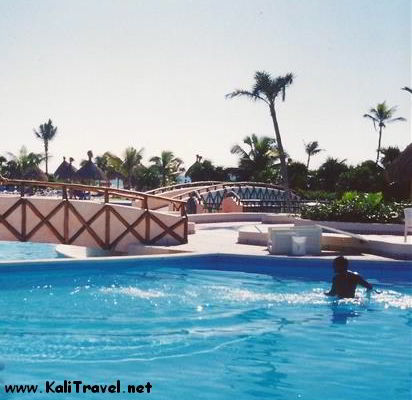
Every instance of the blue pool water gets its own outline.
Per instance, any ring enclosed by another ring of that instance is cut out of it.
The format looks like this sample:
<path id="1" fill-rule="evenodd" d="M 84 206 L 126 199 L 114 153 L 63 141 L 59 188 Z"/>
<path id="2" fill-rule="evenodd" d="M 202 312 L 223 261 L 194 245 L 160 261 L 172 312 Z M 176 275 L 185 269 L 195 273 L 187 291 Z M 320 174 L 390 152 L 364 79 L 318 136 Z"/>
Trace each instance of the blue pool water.
<path id="1" fill-rule="evenodd" d="M 7 260 L 23 260 L 46 259 L 57 258 L 58 254 L 55 249 L 57 245 L 40 243 L 24 242 L 0 241 L 0 261 Z"/>
<path id="2" fill-rule="evenodd" d="M 3 266 L 0 273 L 1 296 L 0 301 L 0 360 L 4 368 L 0 373 L 2 384 L 39 384 L 44 391 L 44 381 L 80 380 L 90 384 L 109 384 L 119 379 L 123 388 L 148 382 L 153 385 L 152 393 L 143 396 L 152 399 L 223 399 L 386 399 L 411 400 L 412 355 L 411 351 L 412 300 L 411 269 L 400 263 L 358 263 L 357 269 L 383 292 L 369 296 L 358 289 L 358 298 L 351 301 L 335 301 L 322 295 L 328 289 L 332 273 L 329 262 L 299 260 L 269 261 L 260 259 L 216 256 L 190 259 L 179 258 L 137 262 L 131 261 L 56 262 L 49 267 L 27 263 L 21 266 Z M 3 390 L 0 398 L 91 399 L 107 398 L 132 399 L 137 394 L 109 395 L 91 394 L 6 395 Z"/>

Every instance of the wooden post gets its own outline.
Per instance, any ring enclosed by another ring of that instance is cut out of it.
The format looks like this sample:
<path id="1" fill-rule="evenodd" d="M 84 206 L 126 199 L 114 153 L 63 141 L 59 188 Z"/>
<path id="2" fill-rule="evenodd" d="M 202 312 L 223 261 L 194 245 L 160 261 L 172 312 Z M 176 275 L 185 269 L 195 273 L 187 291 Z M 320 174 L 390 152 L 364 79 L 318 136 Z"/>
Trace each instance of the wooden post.
<path id="1" fill-rule="evenodd" d="M 109 203 L 109 193 L 108 189 L 105 189 L 104 196 L 104 201 L 105 203 Z"/>
<path id="2" fill-rule="evenodd" d="M 184 223 L 184 238 L 183 243 L 187 243 L 188 241 L 188 219 L 186 215 Z"/>
<path id="3" fill-rule="evenodd" d="M 63 227 L 64 243 L 67 244 L 69 243 L 69 202 L 67 199 L 62 201 L 64 201 L 64 216 Z"/>
<path id="4" fill-rule="evenodd" d="M 150 222 L 151 218 L 150 217 L 150 213 L 148 207 L 148 197 L 146 196 L 145 195 L 142 201 L 142 208 L 145 209 L 145 244 L 149 244 L 150 242 Z"/>
<path id="5" fill-rule="evenodd" d="M 26 241 L 27 222 L 26 201 L 27 201 L 26 199 L 22 199 L 22 206 L 21 204 L 22 210 L 21 227 L 21 231 L 22 241 Z"/>
<path id="6" fill-rule="evenodd" d="M 150 219 L 150 214 L 149 210 L 146 210 L 145 213 L 145 244 L 149 244 L 150 242 L 150 223 L 151 217 Z"/>
<path id="7" fill-rule="evenodd" d="M 146 210 L 148 210 L 148 197 L 146 196 L 144 196 L 142 203 L 142 208 Z"/>
<path id="8" fill-rule="evenodd" d="M 110 207 L 112 206 L 106 205 L 104 206 L 106 207 L 105 214 L 105 245 L 106 249 L 109 249 L 110 247 Z M 105 191 L 105 199 L 106 197 L 106 192 L 108 197 L 108 193 L 109 192 Z"/>
<path id="9" fill-rule="evenodd" d="M 25 188 L 24 184 L 21 184 L 20 189 L 20 196 L 23 197 L 24 197 Z"/>
<path id="10" fill-rule="evenodd" d="M 62 196 L 63 200 L 67 200 L 68 199 L 67 192 L 67 187 L 64 185 L 62 188 Z"/>

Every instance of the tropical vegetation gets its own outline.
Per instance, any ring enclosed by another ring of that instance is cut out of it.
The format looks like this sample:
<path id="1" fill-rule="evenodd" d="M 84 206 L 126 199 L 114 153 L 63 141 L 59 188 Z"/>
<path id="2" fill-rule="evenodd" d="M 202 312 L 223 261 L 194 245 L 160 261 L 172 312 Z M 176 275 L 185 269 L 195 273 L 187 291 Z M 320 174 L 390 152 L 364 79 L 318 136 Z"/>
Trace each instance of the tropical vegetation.
<path id="1" fill-rule="evenodd" d="M 272 182 L 277 181 L 278 175 L 278 170 L 277 166 L 279 161 L 279 153 L 278 148 L 274 139 L 266 136 L 259 137 L 255 134 L 253 134 L 244 138 L 243 142 L 247 147 L 241 147 L 238 143 L 231 148 L 231 153 L 239 156 L 238 170 L 242 181 Z"/>
<path id="2" fill-rule="evenodd" d="M 361 193 L 354 191 L 344 193 L 341 199 L 325 204 L 309 205 L 303 207 L 301 213 L 302 218 L 307 218 L 312 220 L 329 221 L 359 222 L 396 223 L 401 223 L 403 219 L 403 209 L 411 204 L 401 203 L 391 203 L 385 202 L 381 192 L 373 193 Z"/>
<path id="3" fill-rule="evenodd" d="M 317 169 L 310 168 L 312 158 L 323 150 L 316 139 L 305 143 L 306 160 L 294 159 L 286 152 L 278 121 L 278 103 L 285 100 L 286 91 L 293 82 L 294 78 L 292 73 L 276 77 L 264 71 L 257 71 L 254 76 L 254 82 L 250 90 L 238 89 L 226 95 L 228 99 L 243 97 L 265 104 L 269 110 L 274 130 L 274 136 L 251 134 L 245 137 L 241 143 L 234 144 L 228 151 L 238 156 L 237 166 L 228 168 L 216 165 L 210 160 L 196 153 L 196 161 L 185 170 L 182 159 L 169 150 L 163 150 L 158 155 L 150 157 L 147 164 L 143 164 L 143 148 L 127 147 L 120 156 L 108 151 L 93 158 L 92 152 L 87 153 L 89 160 L 82 161 L 80 165 L 93 163 L 107 179 L 105 184 L 109 184 L 112 179 L 122 180 L 125 188 L 142 191 L 173 184 L 180 180 L 190 179 L 194 181 L 256 181 L 283 185 L 289 197 L 289 190 L 293 190 L 306 199 L 331 201 L 339 199 L 344 192 L 371 193 L 381 192 L 385 200 L 400 200 L 408 197 L 408 190 L 399 189 L 400 183 L 390 181 L 392 165 L 402 153 L 397 146 L 382 147 L 382 134 L 388 124 L 406 119 L 395 115 L 398 108 L 388 106 L 386 102 L 380 103 L 363 116 L 371 120 L 378 135 L 376 160 L 365 160 L 356 165 L 349 165 L 346 160 L 329 155 Z M 9 178 L 24 178 L 42 175 L 39 165 L 45 161 L 46 174 L 49 174 L 49 145 L 57 133 L 57 128 L 50 119 L 33 132 L 36 138 L 43 142 L 44 154 L 30 152 L 23 146 L 17 154 L 7 153 L 0 155 L 0 175 Z M 403 87 L 404 91 L 411 92 L 410 87 Z M 48 175 L 49 180 L 58 179 Z M 361 194 L 356 198 L 361 199 Z"/>
<path id="4" fill-rule="evenodd" d="M 230 175 L 227 170 L 221 166 L 216 166 L 209 160 L 197 155 L 196 162 L 191 165 L 186 171 L 185 176 L 189 177 L 192 182 L 199 181 L 226 181 L 230 180 Z"/>
<path id="5" fill-rule="evenodd" d="M 26 146 L 22 146 L 19 151 L 18 154 L 8 153 L 9 159 L 6 163 L 6 167 L 3 167 L 3 172 L 5 172 L 5 175 L 11 178 L 27 178 L 32 176 L 44 159 L 43 155 L 39 153 L 29 152 Z M 5 158 L 2 159 L 2 164 L 4 163 Z"/>
<path id="6" fill-rule="evenodd" d="M 160 156 L 153 156 L 150 160 L 153 164 L 153 171 L 156 171 L 161 181 L 161 185 L 164 186 L 171 184 L 175 181 L 175 177 L 185 170 L 182 167 L 183 161 L 179 158 L 175 156 L 173 152 L 169 151 L 162 151 Z"/>

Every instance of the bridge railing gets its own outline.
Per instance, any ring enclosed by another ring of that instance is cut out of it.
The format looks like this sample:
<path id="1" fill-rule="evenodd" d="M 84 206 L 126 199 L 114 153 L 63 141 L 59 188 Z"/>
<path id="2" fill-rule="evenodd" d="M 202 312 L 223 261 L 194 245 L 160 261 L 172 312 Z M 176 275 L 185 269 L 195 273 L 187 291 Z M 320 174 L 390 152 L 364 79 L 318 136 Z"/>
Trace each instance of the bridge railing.
<path id="1" fill-rule="evenodd" d="M 284 186 L 271 184 L 255 182 L 216 182 L 208 186 L 199 188 L 196 191 L 199 195 L 213 191 L 224 189 L 227 189 L 239 187 L 240 188 L 246 186 L 259 188 L 263 188 L 281 190 L 285 190 Z M 171 199 L 177 199 L 181 200 L 188 197 L 188 192 L 181 194 L 171 197 Z M 192 186 L 201 186 L 198 181 L 197 185 Z M 295 193 L 292 190 L 291 193 Z"/>
<path id="2" fill-rule="evenodd" d="M 228 187 L 245 186 L 249 186 L 262 187 L 281 190 L 285 189 L 283 185 L 270 184 L 262 182 L 253 182 L 243 181 L 239 182 L 227 181 L 199 181 L 195 182 L 172 185 L 156 189 L 146 192 L 148 194 L 157 194 L 186 188 L 199 187 L 203 188 L 196 190 L 199 192 L 203 192 Z M 178 195 L 172 198 L 176 199 L 185 197 L 186 194 Z"/>
<path id="3" fill-rule="evenodd" d="M 289 206 L 286 200 L 272 200 L 248 199 L 244 199 L 239 202 L 243 209 L 243 212 L 260 212 L 281 213 L 286 213 L 284 212 L 292 213 L 299 213 L 302 206 L 307 202 L 300 200 L 291 200 Z"/>
<path id="4" fill-rule="evenodd" d="M 128 190 L 69 183 L 47 182 L 27 180 L 0 179 L 0 185 L 13 188 L 12 196 L 6 195 L 0 196 L 0 240 L 9 240 L 43 242 L 69 244 L 127 252 L 128 245 L 134 243 L 167 245 L 187 243 L 188 225 L 185 202 Z M 70 198 L 77 192 L 97 193 L 102 196 L 102 201 L 78 200 Z M 125 207 L 115 202 L 109 203 L 112 198 L 123 198 L 138 202 L 140 207 Z M 40 188 L 53 189 L 59 191 L 52 197 L 33 196 Z M 180 213 L 167 213 L 156 211 L 159 201 L 170 205 L 170 209 Z"/>
<path id="5" fill-rule="evenodd" d="M 155 195 L 162 193 L 181 189 L 194 187 L 203 186 L 209 186 L 223 183 L 220 181 L 197 181 L 199 182 L 194 182 L 179 184 L 172 185 L 159 188 L 155 189 L 145 192 L 145 193 Z"/>
<path id="6" fill-rule="evenodd" d="M 41 188 L 61 190 L 63 199 L 67 200 L 70 196 L 74 196 L 78 192 L 90 192 L 99 194 L 104 196 L 104 203 L 110 203 L 110 197 L 124 198 L 130 200 L 137 200 L 141 206 L 140 208 L 147 210 L 151 210 L 151 202 L 156 202 L 161 201 L 170 205 L 173 211 L 180 211 L 182 216 L 186 216 L 186 202 L 178 199 L 173 199 L 156 195 L 122 189 L 112 188 L 104 186 L 96 186 L 73 183 L 49 182 L 29 180 L 13 179 L 4 179 L 0 179 L 0 185 L 7 186 L 17 186 L 19 189 L 20 196 L 23 197 L 27 194 L 25 189 L 34 188 Z"/>

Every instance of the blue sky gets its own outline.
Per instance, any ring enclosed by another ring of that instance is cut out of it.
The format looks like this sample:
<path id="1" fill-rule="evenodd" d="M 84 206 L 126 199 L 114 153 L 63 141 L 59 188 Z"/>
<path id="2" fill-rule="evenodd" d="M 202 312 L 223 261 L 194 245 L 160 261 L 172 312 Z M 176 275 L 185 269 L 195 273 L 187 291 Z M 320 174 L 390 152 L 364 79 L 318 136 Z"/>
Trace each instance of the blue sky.
<path id="1" fill-rule="evenodd" d="M 165 148 L 183 159 L 187 167 L 195 160 L 195 154 L 200 154 L 218 164 L 229 166 L 236 164 L 236 157 L 230 154 L 231 146 L 250 134 L 273 136 L 271 120 L 264 104 L 252 103 L 245 99 L 226 100 L 224 95 L 236 88 L 250 88 L 255 70 L 266 70 L 275 76 L 293 72 L 296 78 L 278 112 L 280 126 L 285 148 L 294 160 L 306 161 L 303 142 L 317 140 L 326 151 L 313 158 L 313 168 L 330 156 L 345 159 L 352 164 L 375 157 L 378 137 L 370 121 L 361 117 L 371 107 L 382 101 L 398 106 L 398 115 L 409 120 L 388 126 L 383 135 L 383 146 L 394 145 L 404 148 L 411 140 L 411 95 L 399 89 L 411 83 L 411 6 L 409 0 L 249 0 L 156 0 L 65 0 L 1 0 L 0 5 L 0 99 L 0 131 L 3 137 L 0 152 L 17 152 L 23 143 L 32 151 L 42 151 L 42 144 L 34 138 L 33 130 L 50 117 L 59 128 L 58 136 L 50 145 L 52 171 L 59 164 L 63 155 L 72 156 L 79 162 L 90 148 L 96 155 L 108 150 L 120 155 L 127 146 L 145 147 L 145 161 Z"/>

